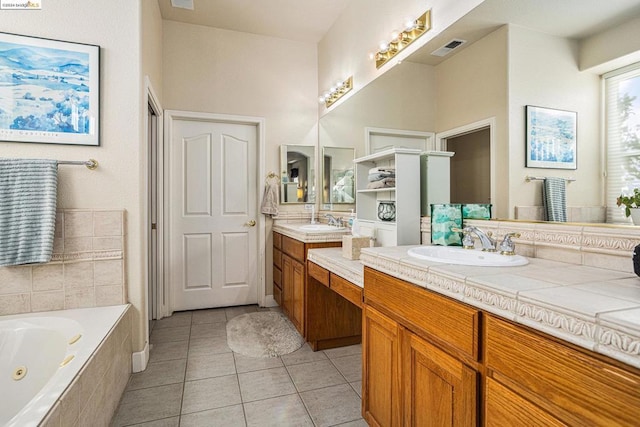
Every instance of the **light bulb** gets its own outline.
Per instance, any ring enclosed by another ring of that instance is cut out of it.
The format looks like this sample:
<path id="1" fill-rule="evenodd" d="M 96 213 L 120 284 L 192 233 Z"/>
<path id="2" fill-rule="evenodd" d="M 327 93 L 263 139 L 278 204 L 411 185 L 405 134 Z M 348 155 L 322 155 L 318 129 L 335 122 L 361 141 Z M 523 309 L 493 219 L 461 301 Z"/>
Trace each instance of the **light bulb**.
<path id="1" fill-rule="evenodd" d="M 375 59 L 376 55 L 374 52 L 370 52 L 368 55 L 369 60 L 371 60 Z"/>
<path id="2" fill-rule="evenodd" d="M 319 103 L 324 103 L 325 101 L 325 96 L 320 95 L 318 99 Z"/>
<path id="3" fill-rule="evenodd" d="M 393 31 L 390 37 L 392 42 L 397 42 L 399 38 L 400 32 L 398 31 Z"/>
<path id="4" fill-rule="evenodd" d="M 409 19 L 405 20 L 404 27 L 406 31 L 410 31 L 414 29 L 415 27 L 415 21 L 413 20 L 407 20 Z"/>
<path id="5" fill-rule="evenodd" d="M 381 42 L 379 46 L 380 50 L 380 51 L 385 52 L 387 51 L 389 46 L 387 42 Z"/>

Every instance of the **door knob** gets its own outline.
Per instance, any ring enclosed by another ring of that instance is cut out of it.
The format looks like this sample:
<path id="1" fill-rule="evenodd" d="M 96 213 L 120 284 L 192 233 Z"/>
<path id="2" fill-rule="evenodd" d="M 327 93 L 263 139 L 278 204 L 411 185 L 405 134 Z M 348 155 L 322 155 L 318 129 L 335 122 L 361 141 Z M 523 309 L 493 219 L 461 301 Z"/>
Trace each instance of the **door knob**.
<path id="1" fill-rule="evenodd" d="M 247 222 L 243 225 L 247 226 L 252 227 L 256 225 L 256 221 L 255 220 L 251 220 Z"/>

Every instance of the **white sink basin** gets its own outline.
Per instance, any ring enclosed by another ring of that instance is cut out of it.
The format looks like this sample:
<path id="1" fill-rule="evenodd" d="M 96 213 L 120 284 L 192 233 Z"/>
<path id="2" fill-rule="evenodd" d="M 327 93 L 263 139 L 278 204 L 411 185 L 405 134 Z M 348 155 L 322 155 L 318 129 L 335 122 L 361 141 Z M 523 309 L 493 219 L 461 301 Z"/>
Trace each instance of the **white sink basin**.
<path id="1" fill-rule="evenodd" d="M 303 225 L 299 227 L 300 229 L 301 230 L 309 232 L 326 232 L 341 231 L 345 229 L 345 227 L 341 227 L 333 226 L 325 224 L 306 224 L 308 225 Z"/>
<path id="2" fill-rule="evenodd" d="M 480 250 L 474 250 L 464 249 L 460 247 L 442 246 L 421 246 L 407 250 L 408 254 L 414 258 L 450 264 L 477 266 L 506 267 L 513 266 L 521 266 L 529 263 L 528 259 L 519 255 L 502 255 L 498 253 L 488 252 L 484 252 Z"/>

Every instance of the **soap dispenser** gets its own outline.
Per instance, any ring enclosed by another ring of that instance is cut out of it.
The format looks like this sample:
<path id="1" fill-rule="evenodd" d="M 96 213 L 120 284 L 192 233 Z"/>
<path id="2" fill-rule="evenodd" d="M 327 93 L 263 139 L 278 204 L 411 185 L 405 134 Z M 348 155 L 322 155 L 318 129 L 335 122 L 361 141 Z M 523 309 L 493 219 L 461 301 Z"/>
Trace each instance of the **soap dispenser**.
<path id="1" fill-rule="evenodd" d="M 349 216 L 348 222 L 348 226 L 351 228 L 353 227 L 354 219 L 355 221 L 355 216 L 354 209 L 351 209 L 351 212 Z"/>

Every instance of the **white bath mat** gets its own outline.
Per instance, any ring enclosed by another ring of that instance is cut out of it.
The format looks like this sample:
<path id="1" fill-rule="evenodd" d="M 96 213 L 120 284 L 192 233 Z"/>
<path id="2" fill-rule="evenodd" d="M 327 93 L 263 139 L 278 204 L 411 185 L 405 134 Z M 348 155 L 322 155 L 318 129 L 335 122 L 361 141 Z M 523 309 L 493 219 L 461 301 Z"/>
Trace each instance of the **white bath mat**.
<path id="1" fill-rule="evenodd" d="M 261 311 L 237 316 L 227 322 L 227 345 L 235 352 L 246 356 L 259 358 L 274 357 L 290 353 L 300 348 L 304 343 L 304 339 L 297 331 L 293 325 L 282 313 L 269 311 Z"/>

